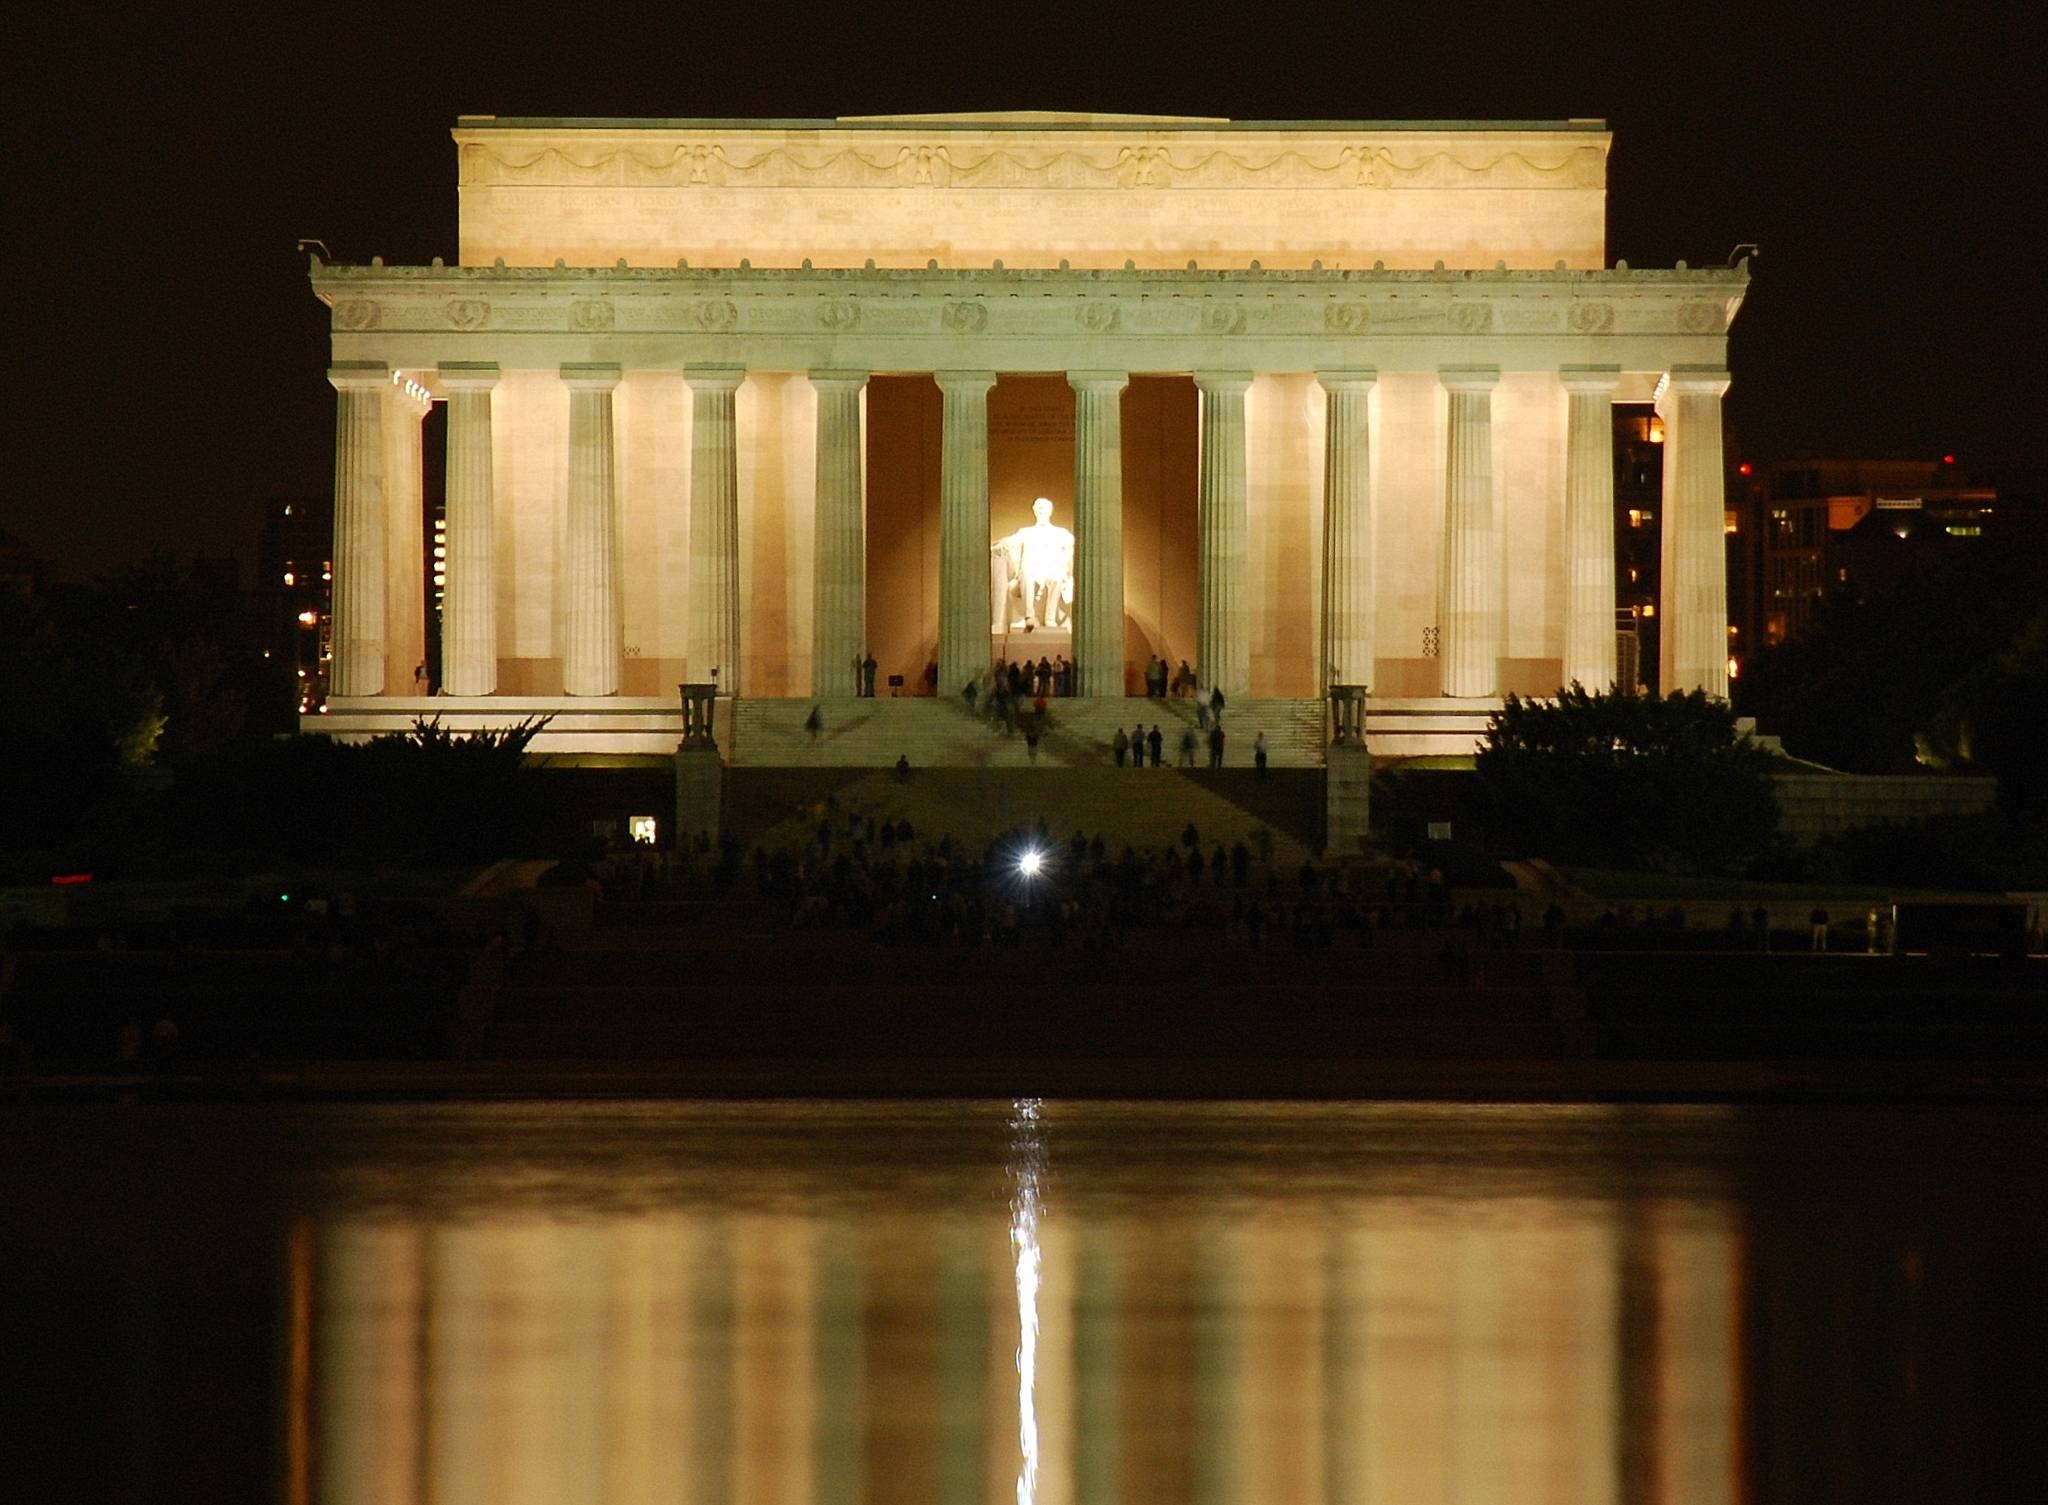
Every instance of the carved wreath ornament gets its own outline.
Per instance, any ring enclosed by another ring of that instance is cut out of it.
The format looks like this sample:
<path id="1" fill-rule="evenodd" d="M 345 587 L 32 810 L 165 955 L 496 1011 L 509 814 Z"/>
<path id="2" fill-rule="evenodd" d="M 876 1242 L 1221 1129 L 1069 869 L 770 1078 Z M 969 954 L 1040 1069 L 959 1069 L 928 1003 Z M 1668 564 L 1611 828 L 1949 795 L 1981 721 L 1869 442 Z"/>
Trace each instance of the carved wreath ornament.
<path id="1" fill-rule="evenodd" d="M 614 326 L 615 316 L 612 304 L 605 299 L 577 300 L 570 305 L 569 322 L 572 328 L 581 332 L 599 332 L 611 330 Z"/>
<path id="2" fill-rule="evenodd" d="M 1108 303 L 1088 303 L 1081 307 L 1077 316 L 1080 327 L 1086 331 L 1097 334 L 1108 333 L 1116 328 L 1119 317 L 1119 310 L 1116 305 Z"/>
<path id="3" fill-rule="evenodd" d="M 1491 326 L 1493 311 L 1490 305 L 1482 303 L 1460 303 L 1453 305 L 1450 311 L 1450 322 L 1453 329 L 1458 332 L 1468 334 L 1484 332 Z"/>
<path id="4" fill-rule="evenodd" d="M 861 315 L 860 305 L 852 300 L 841 300 L 825 303 L 819 310 L 819 321 L 822 327 L 828 330 L 837 331 L 849 329 L 859 323 Z"/>
<path id="5" fill-rule="evenodd" d="M 1614 313 L 1612 305 L 1604 303 L 1581 303 L 1570 306 L 1567 316 L 1567 324 L 1572 333 L 1594 335 L 1607 333 L 1613 327 Z"/>
<path id="6" fill-rule="evenodd" d="M 953 333 L 966 334 L 979 332 L 986 327 L 988 319 L 987 308 L 979 303 L 953 302 L 945 306 L 942 319 L 945 328 Z"/>
<path id="7" fill-rule="evenodd" d="M 728 331 L 735 327 L 737 322 L 737 308 L 731 301 L 717 300 L 703 300 L 696 304 L 693 311 L 696 322 L 705 330 L 716 332 Z"/>
<path id="8" fill-rule="evenodd" d="M 352 331 L 366 330 L 376 326 L 379 316 L 379 306 L 373 301 L 358 299 L 350 299 L 335 303 L 333 310 L 333 326 L 338 329 Z"/>
<path id="9" fill-rule="evenodd" d="M 1202 308 L 1200 323 L 1201 333 L 1216 335 L 1237 334 L 1245 328 L 1246 314 L 1243 308 L 1217 304 Z"/>
<path id="10" fill-rule="evenodd" d="M 1679 310 L 1678 322 L 1681 330 L 1690 333 L 1707 333 L 1715 331 L 1721 327 L 1723 316 L 1721 308 L 1714 303 L 1702 301 L 1685 303 Z"/>
<path id="11" fill-rule="evenodd" d="M 1324 317 L 1326 329 L 1334 333 L 1363 333 L 1369 325 L 1369 312 L 1367 306 L 1361 303 L 1335 303 L 1326 307 Z"/>
<path id="12" fill-rule="evenodd" d="M 489 318 L 489 303 L 481 299 L 456 299 L 448 302 L 445 311 L 449 325 L 456 330 L 466 332 L 481 328 Z"/>

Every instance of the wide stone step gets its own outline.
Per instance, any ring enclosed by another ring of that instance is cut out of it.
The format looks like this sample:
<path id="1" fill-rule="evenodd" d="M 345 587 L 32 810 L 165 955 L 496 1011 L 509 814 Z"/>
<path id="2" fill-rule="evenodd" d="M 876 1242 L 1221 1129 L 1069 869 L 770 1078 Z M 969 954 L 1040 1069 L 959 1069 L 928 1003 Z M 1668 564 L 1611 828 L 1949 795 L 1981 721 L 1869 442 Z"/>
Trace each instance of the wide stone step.
<path id="1" fill-rule="evenodd" d="M 1164 760 L 1178 763 L 1184 730 L 1196 734 L 1195 763 L 1206 767 L 1208 752 L 1192 700 L 1054 699 L 1035 757 L 1022 730 L 1007 730 L 957 701 L 907 698 L 832 698 L 819 701 L 743 699 L 733 708 L 727 758 L 736 766 L 892 766 L 902 756 L 915 766 L 1020 767 L 1034 763 L 1062 767 L 1112 766 L 1111 744 L 1118 729 L 1161 728 Z M 1243 699 L 1233 704 L 1225 717 L 1225 766 L 1250 767 L 1257 735 L 1266 734 L 1270 766 L 1310 768 L 1323 765 L 1324 709 L 1320 699 Z M 815 734 L 805 725 L 815 707 L 821 725 Z"/>

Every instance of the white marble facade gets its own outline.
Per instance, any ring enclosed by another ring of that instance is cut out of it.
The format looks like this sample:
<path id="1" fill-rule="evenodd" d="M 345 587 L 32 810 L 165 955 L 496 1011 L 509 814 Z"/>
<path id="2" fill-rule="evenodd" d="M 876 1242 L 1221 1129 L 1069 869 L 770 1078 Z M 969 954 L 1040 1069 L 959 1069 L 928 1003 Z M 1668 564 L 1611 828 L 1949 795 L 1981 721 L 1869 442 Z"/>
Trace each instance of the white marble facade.
<path id="1" fill-rule="evenodd" d="M 1072 654 L 1082 695 L 1115 696 L 1132 684 L 1124 538 L 1130 383 L 1166 374 L 1192 381 L 1200 411 L 1184 525 L 1192 534 L 1194 629 L 1172 652 L 1233 696 L 1317 695 L 1328 683 L 1369 684 L 1375 697 L 1486 706 L 1503 692 L 1613 674 L 1612 404 L 1656 402 L 1666 427 L 1663 683 L 1726 693 L 1720 418 L 1728 330 L 1748 282 L 1744 268 L 1631 269 L 1604 263 L 1605 130 L 1598 122 L 1414 127 L 1022 115 L 754 124 L 461 120 L 461 265 L 313 265 L 313 290 L 331 309 L 337 427 L 333 726 L 360 730 L 410 720 L 421 593 L 393 543 L 419 507 L 418 421 L 431 401 L 448 403 L 448 545 L 441 704 L 487 716 L 557 710 L 555 747 L 625 726 L 665 727 L 676 681 L 713 677 L 732 695 L 801 698 L 851 692 L 878 546 L 867 525 L 868 413 L 875 378 L 916 375 L 936 382 L 935 600 L 925 635 L 946 687 L 990 656 L 990 392 L 999 380 L 1050 375 L 1072 389 L 1074 459 L 1056 521 L 1073 530 Z"/>

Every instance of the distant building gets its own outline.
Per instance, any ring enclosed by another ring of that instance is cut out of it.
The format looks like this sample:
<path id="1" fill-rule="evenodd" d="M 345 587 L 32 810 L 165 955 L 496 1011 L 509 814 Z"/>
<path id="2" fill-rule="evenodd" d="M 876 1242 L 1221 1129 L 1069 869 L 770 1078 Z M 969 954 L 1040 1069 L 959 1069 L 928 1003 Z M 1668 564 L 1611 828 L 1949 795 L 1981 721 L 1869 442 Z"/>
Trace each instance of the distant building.
<path id="1" fill-rule="evenodd" d="M 1998 530 L 1999 494 L 1996 488 L 1972 485 L 1947 457 L 1939 460 L 1804 459 L 1777 461 L 1734 483 L 1735 512 L 1754 533 L 1756 568 L 1753 583 L 1740 593 L 1731 578 L 1731 618 L 1750 635 L 1736 655 L 1787 642 L 1809 627 L 1822 602 L 1837 593 L 1860 597 L 1895 584 L 1903 572 L 1935 551 L 1966 546 Z"/>
<path id="2" fill-rule="evenodd" d="M 257 580 L 252 595 L 264 627 L 266 655 L 294 665 L 298 684 L 298 707 L 301 715 L 320 715 L 327 702 L 332 652 L 332 498 L 324 495 L 272 499 L 266 503 L 258 550 Z"/>

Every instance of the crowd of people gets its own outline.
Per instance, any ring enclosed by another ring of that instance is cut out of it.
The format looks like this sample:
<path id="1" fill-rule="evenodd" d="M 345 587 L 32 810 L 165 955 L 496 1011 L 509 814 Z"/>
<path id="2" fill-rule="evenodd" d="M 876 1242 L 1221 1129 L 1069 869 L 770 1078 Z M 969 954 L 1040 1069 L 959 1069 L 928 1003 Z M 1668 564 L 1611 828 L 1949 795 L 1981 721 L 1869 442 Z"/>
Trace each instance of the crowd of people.
<path id="1" fill-rule="evenodd" d="M 1456 906 L 1442 871 L 1403 861 L 1383 868 L 1306 860 L 1290 867 L 1271 832 L 1262 828 L 1228 842 L 1204 835 L 1191 823 L 1165 848 L 1112 847 L 1102 836 L 1077 833 L 1060 842 L 1042 825 L 1015 828 L 977 849 L 947 837 L 921 841 L 909 821 L 819 806 L 808 838 L 776 847 L 699 842 L 674 857 L 647 853 L 648 874 L 609 867 L 601 891 L 615 897 L 709 891 L 772 902 L 797 926 L 855 929 L 888 944 L 1000 947 L 1022 943 L 1114 947 L 1135 931 L 1187 930 L 1254 947 L 1288 943 L 1303 948 L 1371 944 L 1377 931 L 1467 929 L 1480 945 L 1518 945 L 1522 913 L 1512 901 Z M 1544 921 L 1552 936 L 1562 933 L 1562 911 Z"/>

